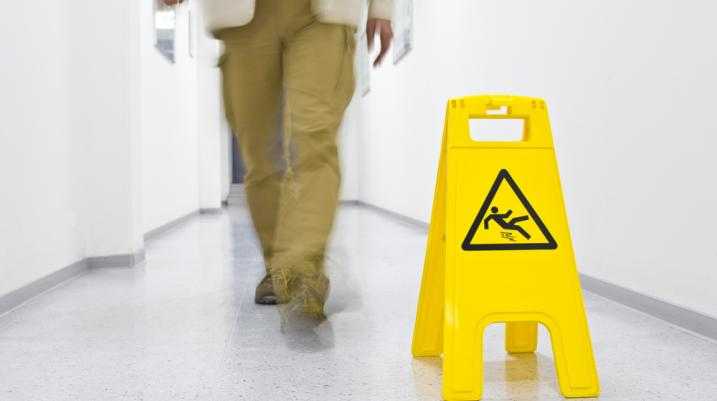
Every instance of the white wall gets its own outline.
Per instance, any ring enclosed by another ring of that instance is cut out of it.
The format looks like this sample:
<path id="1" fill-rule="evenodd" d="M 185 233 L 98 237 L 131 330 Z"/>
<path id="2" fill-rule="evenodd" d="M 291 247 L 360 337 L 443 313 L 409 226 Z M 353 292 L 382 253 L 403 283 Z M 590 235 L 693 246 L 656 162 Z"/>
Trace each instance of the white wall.
<path id="1" fill-rule="evenodd" d="M 343 121 L 338 134 L 339 154 L 342 173 L 340 199 L 344 201 L 357 201 L 360 195 L 361 163 L 360 143 L 365 131 L 366 121 L 366 114 L 365 109 L 368 98 L 363 95 L 363 83 L 361 75 L 361 64 L 367 65 L 366 50 L 359 47 L 365 44 L 365 29 L 358 29 L 355 35 L 357 46 L 354 71 L 356 75 L 356 90 L 352 99 L 345 112 Z M 367 19 L 368 10 L 364 8 L 363 22 Z M 365 27 L 362 22 L 360 28 Z"/>
<path id="2" fill-rule="evenodd" d="M 353 98 L 346 111 L 342 125 L 338 135 L 340 164 L 341 164 L 341 188 L 340 197 L 342 201 L 354 201 L 359 199 L 359 186 L 360 174 L 358 145 L 362 132 L 364 99 L 360 93 L 356 93 Z"/>
<path id="3" fill-rule="evenodd" d="M 169 66 L 153 47 L 152 2 L 75 0 L 71 2 L 49 0 L 41 2 L 17 2 L 5 4 L 0 23 L 0 47 L 4 53 L 0 67 L 0 173 L 4 191 L 0 199 L 0 297 L 84 258 L 132 254 L 142 250 L 144 232 L 203 207 L 218 207 L 223 194 L 219 182 L 226 179 L 226 146 L 217 102 L 200 102 L 218 96 L 218 87 L 207 81 L 216 80 L 217 69 L 188 57 L 187 6 L 179 8 L 178 64 Z M 199 35 L 203 30 L 195 29 L 195 37 L 206 55 L 216 51 L 216 43 Z M 202 139 L 211 137 L 216 146 L 199 146 Z M 204 168 L 202 160 L 223 160 Z"/>
<path id="4" fill-rule="evenodd" d="M 446 98 L 489 92 L 505 92 L 543 97 L 548 101 L 579 267 L 583 273 L 713 316 L 717 316 L 717 252 L 713 242 L 717 213 L 717 190 L 710 179 L 717 166 L 712 150 L 717 147 L 717 121 L 712 118 L 713 96 L 717 91 L 717 50 L 711 38 L 717 37 L 717 4 L 708 0 L 681 2 L 671 0 L 601 1 L 487 1 L 458 0 L 447 2 L 416 2 L 416 49 L 401 65 L 374 73 L 367 115 L 369 129 L 361 136 L 361 200 L 425 221 L 429 215 Z"/>
<path id="5" fill-rule="evenodd" d="M 139 94 L 140 88 L 140 71 L 138 3 L 113 1 L 77 0 L 64 5 L 63 16 L 66 21 L 67 44 L 63 49 L 67 58 L 67 73 L 65 77 L 68 89 L 67 107 L 72 155 L 73 195 L 75 210 L 83 228 L 84 256 L 93 257 L 137 253 L 143 246 L 141 227 L 141 162 L 139 145 L 141 130 Z M 29 19 L 26 24 L 35 26 L 35 21 Z M 26 74 L 26 79 L 33 79 L 37 76 Z M 45 113 L 46 109 L 39 109 L 37 113 Z"/>
<path id="6" fill-rule="evenodd" d="M 80 258 L 83 252 L 81 232 L 73 205 L 70 136 L 65 105 L 70 92 L 65 78 L 66 68 L 66 33 L 63 15 L 64 1 L 57 0 L 41 2 L 12 2 L 4 5 L 0 21 L 0 48 L 3 54 L 0 69 L 0 179 L 3 188 L 0 197 L 0 295 L 47 274 Z M 29 20 L 35 21 L 31 30 L 27 28 Z"/>
<path id="7" fill-rule="evenodd" d="M 145 40 L 141 41 L 142 63 L 142 156 L 143 222 L 145 232 L 153 229 L 172 219 L 193 212 L 199 208 L 199 181 L 198 170 L 199 162 L 198 117 L 196 105 L 198 85 L 196 59 L 190 58 L 188 51 L 188 7 L 178 7 L 175 49 L 175 64 L 170 63 L 155 47 L 152 39 L 154 35 L 153 2 L 145 1 L 142 6 L 141 21 L 141 34 Z"/>
<path id="8" fill-rule="evenodd" d="M 199 199 L 200 207 L 204 209 L 220 208 L 228 193 L 228 185 L 231 179 L 229 165 L 230 133 L 224 116 L 221 85 L 221 76 L 220 69 L 216 67 L 220 50 L 220 43 L 205 33 L 204 24 L 201 13 L 197 9 L 197 2 L 192 2 L 195 9 L 192 13 L 197 18 L 194 27 L 196 34 L 195 54 L 197 67 L 197 97 L 194 99 L 198 115 L 199 155 L 199 171 L 200 175 L 199 190 Z"/>

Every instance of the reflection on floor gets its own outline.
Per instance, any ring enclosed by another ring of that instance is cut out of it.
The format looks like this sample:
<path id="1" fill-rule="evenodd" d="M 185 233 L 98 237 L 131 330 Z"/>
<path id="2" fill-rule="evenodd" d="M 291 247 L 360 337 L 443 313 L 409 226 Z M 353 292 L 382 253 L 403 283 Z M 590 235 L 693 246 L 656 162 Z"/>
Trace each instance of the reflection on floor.
<path id="1" fill-rule="evenodd" d="M 202 215 L 148 243 L 147 263 L 135 269 L 97 269 L 37 298 L 21 308 L 0 318 L 0 400 L 222 400 L 391 401 L 440 399 L 440 360 L 413 360 L 410 355 L 410 342 L 425 241 L 424 231 L 355 205 L 342 208 L 331 254 L 332 296 L 328 308 L 331 318 L 316 330 L 280 329 L 280 316 L 275 308 L 253 305 L 253 288 L 264 272 L 246 210 L 234 205 L 222 214 Z M 586 299 L 602 384 L 603 400 L 717 400 L 717 344 L 588 293 Z M 511 358 L 503 352 L 502 327 L 493 325 L 486 333 L 485 400 L 559 400 L 548 337 L 542 332 L 538 354 Z"/>

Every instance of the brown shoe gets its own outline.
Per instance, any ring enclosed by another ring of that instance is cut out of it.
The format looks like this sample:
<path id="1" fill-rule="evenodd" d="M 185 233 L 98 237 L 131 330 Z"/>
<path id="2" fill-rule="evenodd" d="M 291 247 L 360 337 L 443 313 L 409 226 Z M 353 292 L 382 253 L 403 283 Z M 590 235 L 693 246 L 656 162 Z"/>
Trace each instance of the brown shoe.
<path id="1" fill-rule="evenodd" d="M 282 317 L 282 322 L 286 323 L 296 319 L 301 320 L 313 321 L 319 323 L 327 319 L 324 311 L 324 307 L 329 291 L 330 284 L 328 278 L 321 274 L 306 277 L 296 278 L 285 287 L 289 289 L 284 296 L 284 291 L 279 291 L 280 295 L 278 298 L 283 300 L 280 310 Z M 275 280 L 275 286 L 281 290 L 282 280 Z"/>
<path id="2" fill-rule="evenodd" d="M 322 274 L 319 274 L 309 278 L 304 278 L 303 286 L 297 297 L 302 306 L 303 313 L 307 316 L 318 321 L 322 321 L 326 319 L 324 308 L 325 303 L 328 297 L 330 287 L 330 283 L 327 277 Z"/>
<path id="3" fill-rule="evenodd" d="M 264 277 L 258 285 L 255 292 L 255 303 L 261 305 L 274 305 L 278 304 L 278 298 L 275 293 L 271 276 L 267 274 Z"/>

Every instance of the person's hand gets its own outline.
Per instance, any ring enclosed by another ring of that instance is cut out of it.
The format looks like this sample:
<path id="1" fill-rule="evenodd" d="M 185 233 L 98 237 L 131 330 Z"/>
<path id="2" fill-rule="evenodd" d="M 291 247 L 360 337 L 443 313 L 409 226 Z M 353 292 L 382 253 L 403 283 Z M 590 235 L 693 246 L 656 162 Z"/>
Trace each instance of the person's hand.
<path id="1" fill-rule="evenodd" d="M 380 51 L 376 59 L 374 60 L 373 65 L 376 66 L 380 65 L 389 49 L 393 38 L 393 33 L 391 25 L 391 21 L 383 19 L 370 18 L 367 23 L 367 27 L 366 31 L 369 51 L 372 49 L 375 36 L 378 35 L 380 38 Z"/>

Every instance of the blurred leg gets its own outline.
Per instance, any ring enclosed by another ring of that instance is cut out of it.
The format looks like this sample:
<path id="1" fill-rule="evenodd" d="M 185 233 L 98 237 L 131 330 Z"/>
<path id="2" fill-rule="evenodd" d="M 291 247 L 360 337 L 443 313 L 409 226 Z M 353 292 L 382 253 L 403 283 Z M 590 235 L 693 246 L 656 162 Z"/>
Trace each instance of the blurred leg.
<path id="1" fill-rule="evenodd" d="M 226 52 L 220 63 L 223 75 L 224 98 L 227 117 L 238 140 L 243 160 L 246 166 L 245 186 L 248 204 L 254 225 L 267 261 L 271 257 L 273 240 L 276 228 L 280 186 L 282 176 L 279 129 L 282 82 L 282 47 L 280 39 L 274 28 L 275 2 L 266 0 L 257 3 L 255 19 L 247 26 L 223 30 L 217 36 L 225 42 Z"/>
<path id="2" fill-rule="evenodd" d="M 305 26 L 297 25 L 295 32 L 286 37 L 284 56 L 285 111 L 285 139 L 291 158 L 285 189 L 282 194 L 273 255 L 270 265 L 273 277 L 275 270 L 284 274 L 284 280 L 274 281 L 279 297 L 297 296 L 302 301 L 305 312 L 323 314 L 323 302 L 328 290 L 328 282 L 323 271 L 324 254 L 333 223 L 338 201 L 340 174 L 336 135 L 354 88 L 353 61 L 354 50 L 352 29 L 345 26 L 320 23 L 311 18 Z"/>

